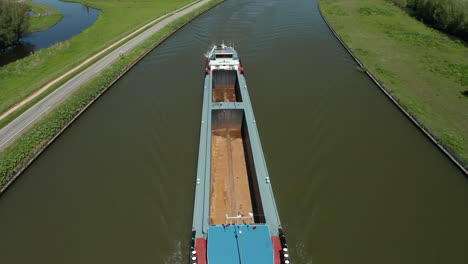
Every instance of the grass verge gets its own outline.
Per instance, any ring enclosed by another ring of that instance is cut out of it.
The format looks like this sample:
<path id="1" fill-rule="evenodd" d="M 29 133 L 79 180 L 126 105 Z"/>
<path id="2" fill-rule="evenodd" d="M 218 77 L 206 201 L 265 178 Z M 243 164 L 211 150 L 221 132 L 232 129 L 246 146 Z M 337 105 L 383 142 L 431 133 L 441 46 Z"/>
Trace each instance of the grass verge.
<path id="1" fill-rule="evenodd" d="M 85 5 L 102 10 L 95 24 L 81 33 L 68 40 L 39 51 L 32 55 L 4 66 L 0 68 L 0 113 L 2 113 L 33 93 L 38 89 L 113 43 L 148 22 L 185 5 L 194 0 L 161 0 L 157 1 L 135 0 L 96 0 L 91 2 L 79 1 Z"/>
<path id="2" fill-rule="evenodd" d="M 48 12 L 47 8 L 48 9 L 55 11 L 53 12 L 60 13 L 57 9 L 51 6 L 34 2 L 33 4 L 32 0 L 26 0 L 25 2 L 30 5 L 31 5 L 30 11 L 34 12 L 35 14 L 40 15 L 47 13 Z"/>
<path id="3" fill-rule="evenodd" d="M 10 183 L 55 139 L 58 134 L 62 131 L 101 94 L 132 66 L 167 37 L 178 29 L 197 16 L 223 0 L 212 0 L 198 9 L 168 25 L 128 53 L 125 57 L 113 64 L 101 74 L 88 82 L 77 91 L 61 105 L 55 109 L 33 127 L 12 145 L 0 154 L 0 192 L 3 192 Z"/>
<path id="4" fill-rule="evenodd" d="M 30 17 L 30 24 L 29 33 L 45 30 L 53 26 L 59 22 L 63 18 L 63 14 L 57 9 L 50 6 L 38 3 L 34 3 L 32 6 L 32 1 L 28 0 L 25 2 L 31 5 L 30 11 L 34 12 L 38 16 L 34 16 Z M 41 16 L 41 15 L 45 14 L 49 11 L 47 9 L 51 10 L 55 13 L 51 15 Z"/>
<path id="5" fill-rule="evenodd" d="M 63 18 L 63 14 L 59 13 L 54 14 L 46 16 L 34 16 L 30 18 L 30 24 L 29 33 L 46 30 L 47 29 L 53 26 L 59 22 Z"/>
<path id="6" fill-rule="evenodd" d="M 460 158 L 466 163 L 468 159 L 468 104 L 468 97 L 464 95 L 464 91 L 468 90 L 468 49 L 460 41 L 450 39 L 447 35 L 429 27 L 409 16 L 403 10 L 384 0 L 320 0 L 322 11 L 337 32 L 351 49 L 382 84 L 386 86 L 398 100 L 401 106 L 406 109 L 428 128 Z"/>

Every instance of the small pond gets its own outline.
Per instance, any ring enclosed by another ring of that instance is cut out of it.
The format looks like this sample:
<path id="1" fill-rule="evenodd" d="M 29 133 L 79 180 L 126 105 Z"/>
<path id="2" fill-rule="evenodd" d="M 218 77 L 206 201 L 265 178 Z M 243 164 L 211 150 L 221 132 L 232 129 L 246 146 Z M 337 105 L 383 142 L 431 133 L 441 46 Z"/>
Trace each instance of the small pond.
<path id="1" fill-rule="evenodd" d="M 59 10 L 64 16 L 57 24 L 46 30 L 32 33 L 27 35 L 21 39 L 21 44 L 11 48 L 3 54 L 0 54 L 0 67 L 29 55 L 41 49 L 49 47 L 59 42 L 67 40 L 80 33 L 87 28 L 93 25 L 97 19 L 99 14 L 101 11 L 97 9 L 89 7 L 79 3 L 65 2 L 57 0 L 34 0 L 33 2 L 44 4 L 51 6 Z"/>

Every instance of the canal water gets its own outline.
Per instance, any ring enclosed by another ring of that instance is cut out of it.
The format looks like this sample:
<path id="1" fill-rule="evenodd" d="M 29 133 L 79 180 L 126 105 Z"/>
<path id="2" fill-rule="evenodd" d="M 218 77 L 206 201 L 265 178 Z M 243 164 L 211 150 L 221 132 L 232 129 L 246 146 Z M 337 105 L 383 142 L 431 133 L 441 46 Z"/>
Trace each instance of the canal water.
<path id="1" fill-rule="evenodd" d="M 20 44 L 11 48 L 4 54 L 0 54 L 0 66 L 2 66 L 27 56 L 41 49 L 49 47 L 55 44 L 69 39 L 78 34 L 87 28 L 93 25 L 101 11 L 97 9 L 86 6 L 80 3 L 65 2 L 57 0 L 34 0 L 34 2 L 51 6 L 59 10 L 64 16 L 59 22 L 50 28 L 45 30 L 32 33 L 25 36 L 20 40 Z"/>
<path id="2" fill-rule="evenodd" d="M 335 264 L 468 263 L 468 209 L 468 179 L 409 121 L 397 109 L 357 67 L 324 23 L 313 0 L 228 0 L 187 25 L 152 52 L 119 81 L 63 134 L 0 198 L 0 253 L 3 263 L 186 263 L 187 249 L 191 228 L 204 74 L 204 54 L 213 43 L 234 44 L 241 56 L 280 214 L 294 263 Z"/>

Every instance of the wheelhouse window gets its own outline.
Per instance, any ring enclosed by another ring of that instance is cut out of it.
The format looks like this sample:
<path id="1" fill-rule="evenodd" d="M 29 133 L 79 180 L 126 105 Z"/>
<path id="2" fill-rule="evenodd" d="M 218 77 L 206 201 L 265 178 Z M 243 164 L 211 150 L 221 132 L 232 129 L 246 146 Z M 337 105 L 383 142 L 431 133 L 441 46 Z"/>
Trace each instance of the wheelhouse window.
<path id="1" fill-rule="evenodd" d="M 231 59 L 233 58 L 233 54 L 216 54 L 216 59 Z"/>

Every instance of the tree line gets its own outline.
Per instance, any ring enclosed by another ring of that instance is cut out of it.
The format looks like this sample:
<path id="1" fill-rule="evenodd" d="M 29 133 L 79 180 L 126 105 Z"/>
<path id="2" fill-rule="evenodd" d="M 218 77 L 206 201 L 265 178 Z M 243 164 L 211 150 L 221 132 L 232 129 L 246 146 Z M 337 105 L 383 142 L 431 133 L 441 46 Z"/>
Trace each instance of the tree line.
<path id="1" fill-rule="evenodd" d="M 18 44 L 19 40 L 27 31 L 29 27 L 29 16 L 28 12 L 30 8 L 29 5 L 23 2 L 18 2 L 14 0 L 0 0 L 0 51 L 5 49 L 13 45 Z"/>
<path id="2" fill-rule="evenodd" d="M 400 7 L 409 9 L 411 14 L 425 23 L 435 28 L 450 34 L 457 36 L 466 41 L 468 41 L 468 0 L 389 0 Z"/>

